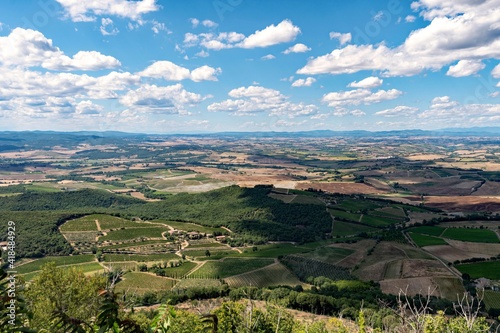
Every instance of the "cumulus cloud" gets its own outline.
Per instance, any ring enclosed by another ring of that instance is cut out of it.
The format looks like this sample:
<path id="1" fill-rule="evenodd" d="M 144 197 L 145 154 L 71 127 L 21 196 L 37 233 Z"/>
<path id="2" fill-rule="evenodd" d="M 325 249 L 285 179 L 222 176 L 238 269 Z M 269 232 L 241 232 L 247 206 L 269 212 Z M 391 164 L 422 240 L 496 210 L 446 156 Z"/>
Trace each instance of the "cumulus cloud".
<path id="1" fill-rule="evenodd" d="M 460 60 L 456 65 L 450 66 L 448 71 L 447 71 L 446 75 L 454 77 L 460 77 L 469 76 L 475 74 L 481 70 L 484 69 L 485 65 L 480 61 L 476 60 Z"/>
<path id="2" fill-rule="evenodd" d="M 130 19 L 136 21 L 141 19 L 142 15 L 159 10 L 159 6 L 156 4 L 156 0 L 141 0 L 137 1 L 119 0 L 93 1 L 71 0 L 56 0 L 64 9 L 66 17 L 70 18 L 74 22 L 88 22 L 95 21 L 97 16 L 111 15 Z"/>
<path id="3" fill-rule="evenodd" d="M 167 26 L 163 23 L 158 22 L 154 20 L 150 23 L 152 23 L 152 28 L 151 26 L 152 31 L 156 34 L 158 34 L 162 31 L 164 31 L 168 34 L 173 33 L 166 27 Z"/>
<path id="4" fill-rule="evenodd" d="M 308 77 L 305 79 L 299 79 L 295 81 L 292 83 L 292 87 L 296 87 L 311 86 L 315 81 L 316 83 L 316 79 L 312 77 Z"/>
<path id="5" fill-rule="evenodd" d="M 403 93 L 400 91 L 395 89 L 387 90 L 379 90 L 376 92 L 372 92 L 367 89 L 356 89 L 356 90 L 333 92 L 326 94 L 322 97 L 322 101 L 332 107 L 335 107 L 349 105 L 358 105 L 362 104 L 366 105 L 373 104 L 388 100 L 392 100 L 398 98 Z"/>
<path id="6" fill-rule="evenodd" d="M 387 117 L 397 117 L 414 115 L 419 109 L 415 107 L 405 106 L 396 106 L 395 108 L 382 110 L 375 113 L 375 115 Z"/>
<path id="7" fill-rule="evenodd" d="M 115 35 L 119 33 L 119 30 L 115 27 L 114 26 L 113 21 L 109 18 L 103 18 L 101 19 L 101 23 L 100 30 L 102 35 L 105 36 L 111 35 Z"/>
<path id="8" fill-rule="evenodd" d="M 231 98 L 221 102 L 213 103 L 208 106 L 208 111 L 215 112 L 221 111 L 230 113 L 234 115 L 253 115 L 259 113 L 267 113 L 270 115 L 285 115 L 291 118 L 301 116 L 305 116 L 315 114 L 318 109 L 314 104 L 294 103 L 290 102 L 286 96 L 282 95 L 279 91 L 259 86 L 251 86 L 247 87 L 242 87 L 231 90 L 228 94 Z"/>
<path id="9" fill-rule="evenodd" d="M 213 50 L 219 50 L 231 48 L 241 48 L 250 49 L 262 47 L 262 48 L 288 42 L 293 41 L 300 32 L 300 28 L 296 26 L 289 20 L 284 20 L 277 25 L 271 25 L 248 36 L 235 32 L 222 32 L 218 34 L 212 33 L 203 33 L 199 34 L 187 33 L 185 34 L 184 43 L 186 47 L 190 47 L 198 45 Z"/>
<path id="10" fill-rule="evenodd" d="M 67 71 L 76 70 L 98 70 L 114 68 L 121 66 L 121 63 L 113 57 L 104 55 L 96 51 L 80 51 L 70 58 L 66 55 L 57 47 L 53 46 L 52 40 L 46 38 L 41 32 L 28 29 L 16 28 L 7 36 L 0 37 L 0 64 L 7 66 L 12 66 L 31 67 L 40 66 L 47 69 Z"/>
<path id="11" fill-rule="evenodd" d="M 297 53 L 302 53 L 312 50 L 304 44 L 300 43 L 298 43 L 294 45 L 283 51 L 284 54 Z"/>
<path id="12" fill-rule="evenodd" d="M 347 87 L 371 89 L 378 87 L 383 84 L 383 80 L 377 77 L 370 76 L 358 82 L 355 81 L 350 83 Z"/>
<path id="13" fill-rule="evenodd" d="M 412 31 L 403 44 L 392 48 L 384 44 L 370 45 L 348 45 L 342 48 L 334 50 L 330 53 L 309 60 L 307 64 L 296 72 L 300 74 L 309 75 L 326 73 L 333 74 L 355 73 L 362 70 L 379 71 L 385 76 L 409 76 L 418 74 L 425 70 L 436 71 L 447 65 L 460 60 L 470 60 L 479 61 L 483 59 L 500 58 L 500 26 L 497 19 L 500 15 L 500 0 L 480 1 L 473 2 L 448 0 L 444 1 L 428 0 L 413 1 L 412 7 L 425 19 L 430 21 L 428 25 L 420 29 Z"/>
<path id="14" fill-rule="evenodd" d="M 201 95 L 187 91 L 181 84 L 176 84 L 169 86 L 143 85 L 137 89 L 128 91 L 127 93 L 120 98 L 120 103 L 132 109 L 143 111 L 164 113 L 173 114 L 188 114 L 187 107 L 191 107 L 197 105 L 204 99 Z"/>
<path id="15" fill-rule="evenodd" d="M 195 18 L 191 18 L 190 20 L 190 24 L 191 23 L 193 28 L 195 28 L 199 25 L 200 21 L 199 20 Z"/>
<path id="16" fill-rule="evenodd" d="M 351 110 L 344 108 L 337 108 L 333 113 L 334 116 L 340 117 L 349 116 L 349 115 L 359 117 L 366 115 L 367 114 L 363 111 L 359 109 Z"/>
<path id="17" fill-rule="evenodd" d="M 405 21 L 408 23 L 412 23 L 415 22 L 416 18 L 416 17 L 412 15 L 409 15 L 405 17 Z"/>
<path id="18" fill-rule="evenodd" d="M 500 119 L 500 104 L 462 104 L 453 100 L 448 96 L 441 96 L 433 99 L 429 108 L 418 115 L 422 119 L 429 119 L 433 121 L 448 121 L 453 120 L 456 124 L 472 126 L 479 125 L 487 125 Z"/>
<path id="19" fill-rule="evenodd" d="M 89 100 L 83 100 L 85 101 L 80 101 L 76 106 L 76 113 L 79 114 L 99 114 L 104 110 L 104 106 L 98 105 Z"/>
<path id="20" fill-rule="evenodd" d="M 221 68 L 213 68 L 205 65 L 191 71 L 188 69 L 177 65 L 169 61 L 157 61 L 137 74 L 143 77 L 161 78 L 170 81 L 181 81 L 187 79 L 197 82 L 204 81 L 218 81 L 217 77 L 221 72 Z"/>
<path id="21" fill-rule="evenodd" d="M 218 26 L 218 24 L 213 21 L 206 19 L 201 22 L 203 26 L 210 28 L 214 28 Z"/>
<path id="22" fill-rule="evenodd" d="M 335 39 L 339 40 L 341 46 L 342 45 L 343 45 L 350 42 L 352 40 L 352 36 L 351 33 L 329 32 L 330 39 Z"/>

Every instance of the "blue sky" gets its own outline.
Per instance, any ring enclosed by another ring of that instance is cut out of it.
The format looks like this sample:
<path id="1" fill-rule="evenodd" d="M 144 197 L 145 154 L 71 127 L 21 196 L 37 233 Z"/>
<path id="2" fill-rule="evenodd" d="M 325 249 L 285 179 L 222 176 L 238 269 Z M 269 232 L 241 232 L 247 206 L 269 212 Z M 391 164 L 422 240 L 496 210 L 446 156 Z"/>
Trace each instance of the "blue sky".
<path id="1" fill-rule="evenodd" d="M 354 130 L 434 129 L 451 127 L 500 126 L 500 0 L 417 0 L 413 2 L 399 0 L 315 1 L 291 0 L 184 0 L 180 1 L 148 0 L 137 1 L 117 0 L 3 0 L 0 5 L 0 130 L 50 130 L 73 131 L 83 130 L 170 133 L 234 131 L 290 131 L 323 129 Z"/>

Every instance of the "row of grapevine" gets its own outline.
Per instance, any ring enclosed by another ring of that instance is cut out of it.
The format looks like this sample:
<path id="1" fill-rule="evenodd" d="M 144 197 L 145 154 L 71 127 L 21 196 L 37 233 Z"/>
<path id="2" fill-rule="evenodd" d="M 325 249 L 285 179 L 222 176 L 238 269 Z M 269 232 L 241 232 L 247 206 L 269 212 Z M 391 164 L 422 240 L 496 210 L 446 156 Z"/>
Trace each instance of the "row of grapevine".
<path id="1" fill-rule="evenodd" d="M 290 269 L 304 282 L 309 276 L 316 277 L 323 276 L 333 280 L 349 280 L 353 278 L 346 268 L 316 260 L 311 258 L 307 258 L 295 255 L 287 255 L 280 259 L 281 262 Z"/>

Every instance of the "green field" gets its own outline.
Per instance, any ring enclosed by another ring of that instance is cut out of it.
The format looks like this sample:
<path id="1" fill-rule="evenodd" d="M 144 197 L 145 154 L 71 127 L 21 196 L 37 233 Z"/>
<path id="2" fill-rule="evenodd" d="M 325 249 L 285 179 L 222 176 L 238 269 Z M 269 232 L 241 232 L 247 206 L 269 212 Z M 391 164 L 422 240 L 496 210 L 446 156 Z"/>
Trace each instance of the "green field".
<path id="1" fill-rule="evenodd" d="M 154 222 L 166 224 L 176 229 L 181 230 L 188 232 L 194 231 L 207 234 L 218 232 L 225 234 L 228 234 L 227 230 L 220 228 L 213 228 L 200 225 L 191 223 L 179 222 L 175 221 L 159 220 L 154 220 L 151 222 Z"/>
<path id="2" fill-rule="evenodd" d="M 442 235 L 445 230 L 445 228 L 434 226 L 418 226 L 420 227 L 415 227 L 408 230 L 411 232 L 428 235 L 438 237 Z"/>
<path id="3" fill-rule="evenodd" d="M 94 217 L 98 215 L 88 215 L 90 216 L 86 216 L 68 221 L 63 224 L 60 228 L 61 232 L 84 231 L 98 231 L 97 226 L 95 222 L 96 218 Z"/>
<path id="4" fill-rule="evenodd" d="M 464 273 L 468 273 L 472 279 L 476 279 L 482 277 L 494 280 L 500 280 L 500 261 L 487 261 L 489 262 L 484 262 L 465 264 L 457 265 L 456 267 L 460 272 Z"/>
<path id="5" fill-rule="evenodd" d="M 186 249 L 190 249 L 209 248 L 222 248 L 227 247 L 225 248 L 230 249 L 229 247 L 224 244 L 223 244 L 216 242 L 206 243 L 190 243 L 188 247 L 184 248 Z"/>
<path id="6" fill-rule="evenodd" d="M 310 277 L 316 277 L 323 276 L 333 280 L 350 280 L 352 277 L 347 269 L 342 267 L 317 260 L 296 255 L 289 255 L 282 258 L 280 261 L 303 281 Z"/>
<path id="7" fill-rule="evenodd" d="M 250 272 L 236 276 L 226 278 L 224 280 L 229 286 L 234 288 L 247 286 L 251 286 L 261 288 L 272 286 L 284 285 L 293 286 L 300 285 L 301 281 L 289 270 L 281 264 L 276 264 L 264 268 L 255 272 Z"/>
<path id="8" fill-rule="evenodd" d="M 472 242 L 487 243 L 500 243 L 499 239 L 495 232 L 487 229 L 479 229 L 457 228 L 447 228 L 443 234 L 442 237 L 456 240 Z"/>
<path id="9" fill-rule="evenodd" d="M 361 214 L 354 213 L 350 213 L 342 210 L 332 209 L 328 209 L 328 210 L 332 216 L 341 218 L 356 222 L 360 222 L 359 221 L 361 217 Z"/>
<path id="10" fill-rule="evenodd" d="M 367 210 L 367 211 L 375 209 L 381 207 L 382 205 L 373 201 L 365 200 L 347 199 L 345 199 L 341 201 L 337 207 L 353 212 L 359 212 L 362 210 Z"/>
<path id="11" fill-rule="evenodd" d="M 257 251 L 253 251 L 252 248 L 245 249 L 243 253 L 239 254 L 235 253 L 240 257 L 249 257 L 272 258 L 276 258 L 279 256 L 310 251 L 310 249 L 306 247 L 306 243 L 302 246 L 298 246 L 293 244 L 287 243 L 283 243 L 279 244 L 273 244 L 261 245 L 257 246 Z"/>
<path id="12" fill-rule="evenodd" d="M 417 246 L 421 247 L 433 245 L 445 245 L 447 244 L 443 239 L 431 236 L 416 233 L 410 232 L 409 234 L 411 238 L 415 243 Z"/>
<path id="13" fill-rule="evenodd" d="M 359 233 L 364 232 L 370 233 L 369 232 L 377 231 L 377 229 L 375 228 L 359 224 L 352 223 L 341 221 L 334 221 L 333 233 L 331 234 L 335 237 L 337 236 L 342 237 L 356 235 Z"/>
<path id="14" fill-rule="evenodd" d="M 140 246 L 142 247 L 146 246 L 151 246 L 151 247 L 163 244 L 168 246 L 170 242 L 166 240 L 146 240 L 148 241 L 134 242 L 127 242 L 120 244 L 118 244 L 103 246 L 100 248 L 109 250 L 118 249 L 124 249 L 132 247 L 136 247 Z"/>
<path id="15" fill-rule="evenodd" d="M 325 203 L 324 202 L 313 196 L 310 196 L 298 195 L 290 201 L 290 203 L 307 204 L 323 205 L 324 207 Z"/>
<path id="16" fill-rule="evenodd" d="M 188 278 L 184 278 L 186 279 L 181 279 L 175 286 L 173 289 L 176 290 L 188 289 L 193 288 L 200 288 L 217 287 L 221 285 L 221 281 L 217 279 L 204 279 Z"/>
<path id="17" fill-rule="evenodd" d="M 483 301 L 485 305 L 487 311 L 488 311 L 493 308 L 494 309 L 500 309 L 500 292 L 489 290 L 484 290 L 484 296 Z"/>
<path id="18" fill-rule="evenodd" d="M 244 273 L 260 268 L 264 267 L 273 263 L 274 261 L 271 259 L 226 259 L 223 261 L 208 261 L 200 268 L 194 272 L 191 276 L 197 278 L 224 278 L 235 275 Z"/>
<path id="19" fill-rule="evenodd" d="M 151 227 L 152 225 L 148 223 L 133 222 L 128 220 L 113 216 L 101 214 L 92 215 L 98 220 L 102 230 L 116 229 L 121 228 L 134 228 Z"/>
<path id="20" fill-rule="evenodd" d="M 165 276 L 178 279 L 183 277 L 190 271 L 195 268 L 197 264 L 193 262 L 188 261 L 184 261 L 181 266 L 177 267 L 169 267 L 165 269 Z"/>
<path id="21" fill-rule="evenodd" d="M 147 273 L 139 272 L 130 272 L 123 276 L 123 280 L 116 284 L 115 290 L 118 292 L 124 292 L 142 294 L 149 291 L 157 291 L 170 290 L 176 283 L 176 281 L 168 278 L 155 276 L 151 274 Z"/>
<path id="22" fill-rule="evenodd" d="M 98 239 L 102 241 L 108 240 L 110 241 L 125 240 L 130 240 L 140 238 L 158 238 L 162 237 L 162 232 L 168 231 L 168 227 L 148 227 L 144 228 L 131 228 L 109 231 L 106 236 L 103 236 Z"/>
<path id="23" fill-rule="evenodd" d="M 398 223 L 400 220 L 391 219 L 377 216 L 366 215 L 366 214 L 362 216 L 361 222 L 369 225 L 375 227 L 383 227 L 396 223 Z"/>
<path id="24" fill-rule="evenodd" d="M 150 254 L 146 255 L 134 254 L 104 254 L 102 259 L 106 262 L 124 262 L 131 261 L 142 262 L 161 261 L 178 260 L 181 258 L 175 254 L 171 253 L 166 253 L 164 254 Z"/>
<path id="25" fill-rule="evenodd" d="M 20 274 L 24 274 L 36 271 L 41 269 L 41 266 L 50 262 L 55 262 L 56 266 L 60 266 L 73 265 L 92 262 L 96 260 L 94 255 L 75 255 L 73 256 L 48 257 L 47 257 L 36 260 L 16 267 L 17 272 Z"/>
<path id="26" fill-rule="evenodd" d="M 313 251 L 307 253 L 299 254 L 299 256 L 307 258 L 311 258 L 320 261 L 332 264 L 335 264 L 349 255 L 355 252 L 354 250 L 348 249 L 329 247 L 322 247 L 316 249 Z"/>
<path id="27" fill-rule="evenodd" d="M 196 258 L 196 260 L 214 260 L 219 259 L 230 256 L 234 256 L 238 254 L 239 253 L 235 251 L 228 248 L 227 250 L 209 250 L 210 254 L 210 256 L 206 256 L 206 250 L 194 250 L 188 251 L 184 250 L 183 252 L 186 256 Z"/>

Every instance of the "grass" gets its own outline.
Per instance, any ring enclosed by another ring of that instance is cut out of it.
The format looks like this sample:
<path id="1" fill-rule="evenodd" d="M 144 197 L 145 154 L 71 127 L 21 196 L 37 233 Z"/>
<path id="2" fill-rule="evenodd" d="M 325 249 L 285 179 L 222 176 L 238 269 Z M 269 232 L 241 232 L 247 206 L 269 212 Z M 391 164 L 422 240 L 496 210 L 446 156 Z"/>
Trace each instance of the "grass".
<path id="1" fill-rule="evenodd" d="M 313 259 L 324 262 L 334 264 L 338 262 L 351 254 L 355 252 L 354 250 L 341 248 L 329 247 L 322 247 L 316 249 L 313 251 L 298 255 L 300 256 Z"/>
<path id="2" fill-rule="evenodd" d="M 282 264 L 276 264 L 264 268 L 255 272 L 250 272 L 237 276 L 226 278 L 224 281 L 231 287 L 235 288 L 247 286 L 252 286 L 260 288 L 282 285 L 295 286 L 301 284 L 300 280 Z"/>
<path id="3" fill-rule="evenodd" d="M 410 232 L 409 234 L 412 239 L 417 246 L 421 247 L 435 245 L 445 245 L 447 244 L 443 239 L 431 236 Z"/>
<path id="4" fill-rule="evenodd" d="M 192 275 L 193 277 L 202 278 L 224 278 L 235 275 L 244 273 L 260 268 L 264 267 L 273 263 L 274 261 L 271 259 L 226 259 L 223 261 L 207 261 L 202 267 L 195 271 Z"/>
<path id="5" fill-rule="evenodd" d="M 291 203 L 302 204 L 309 204 L 320 205 L 324 206 L 325 204 L 324 202 L 313 196 L 309 196 L 299 195 L 292 200 L 291 199 Z"/>
<path id="6" fill-rule="evenodd" d="M 166 227 L 148 227 L 146 228 L 129 228 L 125 229 L 115 230 L 108 232 L 106 236 L 103 236 L 98 239 L 101 241 L 108 240 L 112 241 L 119 240 L 130 240 L 140 238 L 157 238 L 162 237 L 162 233 L 169 229 Z"/>
<path id="7" fill-rule="evenodd" d="M 73 265 L 91 262 L 95 260 L 95 255 L 75 255 L 73 256 L 49 257 L 42 258 L 25 264 L 17 267 L 17 272 L 20 274 L 24 274 L 36 271 L 41 269 L 41 266 L 50 262 L 55 262 L 56 266 L 60 266 Z"/>
<path id="8" fill-rule="evenodd" d="M 500 261 L 487 261 L 489 262 L 484 262 L 465 264 L 457 265 L 456 267 L 460 272 L 464 273 L 468 273 L 472 279 L 476 279 L 482 277 L 488 278 L 489 279 L 496 280 L 500 279 Z"/>
<path id="9" fill-rule="evenodd" d="M 138 294 L 143 294 L 149 291 L 166 291 L 171 289 L 176 283 L 176 281 L 168 278 L 155 276 L 151 274 L 140 272 L 129 272 L 124 276 L 122 281 L 116 284 L 115 290 L 119 292 L 121 291 L 134 292 Z"/>
<path id="10" fill-rule="evenodd" d="M 341 237 L 355 235 L 361 232 L 372 232 L 378 230 L 375 228 L 363 225 L 357 224 L 341 221 L 336 221 L 335 220 L 333 229 L 333 233 L 332 233 L 334 237 L 337 236 Z"/>
<path id="11" fill-rule="evenodd" d="M 477 229 L 455 228 L 447 228 L 443 234 L 443 237 L 452 239 L 456 240 L 472 242 L 487 243 L 500 243 L 498 236 L 493 231 L 486 229 Z"/>
<path id="12" fill-rule="evenodd" d="M 287 243 L 283 243 L 279 244 L 273 244 L 261 245 L 257 246 L 257 251 L 254 251 L 250 248 L 246 250 L 242 253 L 237 255 L 241 257 L 249 257 L 272 258 L 277 258 L 278 256 L 298 253 L 310 251 L 311 250 L 304 246 L 298 246 L 293 244 Z"/>
<path id="13" fill-rule="evenodd" d="M 438 237 L 442 235 L 445 230 L 445 228 L 434 226 L 418 226 L 420 227 L 415 227 L 410 229 L 410 231 L 415 233 L 429 235 Z"/>
<path id="14" fill-rule="evenodd" d="M 172 253 L 167 253 L 163 254 L 151 254 L 147 255 L 131 254 L 104 254 L 103 258 L 105 262 L 123 262 L 132 261 L 141 262 L 160 261 L 179 260 L 180 257 Z"/>

